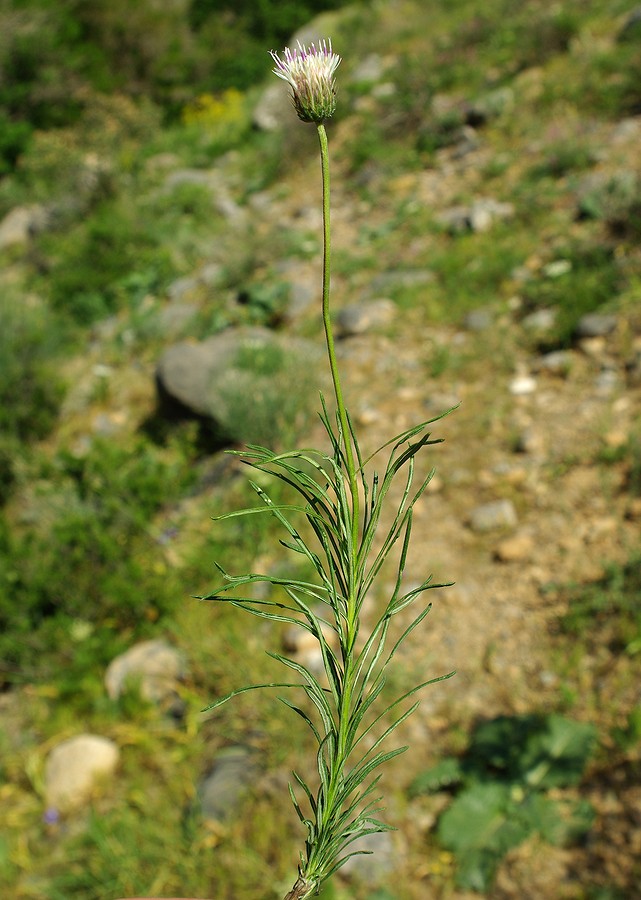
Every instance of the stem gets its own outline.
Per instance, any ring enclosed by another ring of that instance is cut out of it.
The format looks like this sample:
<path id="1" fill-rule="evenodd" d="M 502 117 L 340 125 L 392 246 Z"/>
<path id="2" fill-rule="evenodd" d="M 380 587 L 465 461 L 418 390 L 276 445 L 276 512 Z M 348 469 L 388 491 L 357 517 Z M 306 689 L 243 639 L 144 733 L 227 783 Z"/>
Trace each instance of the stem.
<path id="1" fill-rule="evenodd" d="M 331 241 L 330 218 L 330 184 L 329 161 L 327 135 L 323 123 L 317 125 L 320 144 L 321 158 L 323 210 L 323 267 L 322 300 L 323 320 L 330 367 L 336 400 L 341 434 L 345 449 L 345 460 L 352 501 L 352 544 L 355 556 L 358 548 L 359 528 L 359 499 L 355 464 L 348 420 L 342 392 L 335 350 L 330 314 L 330 281 Z"/>

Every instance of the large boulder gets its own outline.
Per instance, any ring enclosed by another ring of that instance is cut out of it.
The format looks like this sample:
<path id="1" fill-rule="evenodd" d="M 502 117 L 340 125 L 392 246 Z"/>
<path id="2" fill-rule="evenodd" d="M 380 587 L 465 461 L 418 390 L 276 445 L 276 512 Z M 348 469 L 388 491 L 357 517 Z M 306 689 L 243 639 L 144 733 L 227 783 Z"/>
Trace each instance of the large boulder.
<path id="1" fill-rule="evenodd" d="M 184 341 L 171 346 L 162 354 L 156 369 L 156 379 L 161 404 L 167 412 L 188 413 L 209 420 L 222 438 L 231 441 L 270 442 L 276 433 L 292 426 L 309 405 L 307 401 L 318 388 L 318 381 L 314 373 L 319 353 L 316 344 L 256 327 L 240 327 L 226 330 L 199 343 Z"/>

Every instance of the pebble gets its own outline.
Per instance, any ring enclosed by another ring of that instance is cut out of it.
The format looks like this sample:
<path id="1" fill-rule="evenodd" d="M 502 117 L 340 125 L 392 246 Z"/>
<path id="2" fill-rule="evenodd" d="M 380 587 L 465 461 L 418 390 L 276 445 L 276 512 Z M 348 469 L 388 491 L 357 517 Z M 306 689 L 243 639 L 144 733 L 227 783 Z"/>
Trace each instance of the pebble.
<path id="1" fill-rule="evenodd" d="M 473 310 L 466 315 L 463 323 L 465 328 L 471 331 L 478 332 L 486 330 L 492 326 L 494 319 L 492 311 L 485 308 Z"/>
<path id="2" fill-rule="evenodd" d="M 98 781 L 112 775 L 118 763 L 120 753 L 115 743 L 107 738 L 90 734 L 80 734 L 59 744 L 50 752 L 45 764 L 44 787 L 45 800 L 48 808 L 66 812 L 83 805 L 90 797 Z"/>
<path id="3" fill-rule="evenodd" d="M 544 449 L 544 442 L 542 434 L 538 431 L 532 428 L 525 428 L 519 435 L 516 442 L 516 448 L 517 452 L 529 454 L 540 454 Z"/>
<path id="4" fill-rule="evenodd" d="M 570 351 L 562 350 L 558 350 L 546 354 L 540 357 L 536 362 L 536 370 L 543 371 L 556 375 L 567 376 L 571 368 L 573 360 L 573 356 Z"/>
<path id="5" fill-rule="evenodd" d="M 550 308 L 543 308 L 535 311 L 525 316 L 521 322 L 522 327 L 527 331 L 536 332 L 548 332 L 554 327 L 558 313 L 556 309 Z"/>
<path id="6" fill-rule="evenodd" d="M 616 329 L 617 323 L 617 317 L 610 315 L 605 315 L 594 313 L 581 316 L 577 325 L 577 334 L 580 338 L 603 337 L 609 335 Z"/>
<path id="7" fill-rule="evenodd" d="M 473 510 L 470 516 L 470 525 L 473 531 L 478 532 L 485 532 L 500 528 L 509 527 L 514 527 L 518 520 L 516 511 L 513 503 L 509 500 L 504 499 L 487 503 L 477 507 Z"/>
<path id="8" fill-rule="evenodd" d="M 536 390 L 537 384 L 536 379 L 529 375 L 521 375 L 514 378 L 509 385 L 509 392 L 515 396 L 524 396 L 532 393 Z"/>
<path id="9" fill-rule="evenodd" d="M 245 746 L 232 746 L 221 751 L 217 756 L 212 769 L 199 785 L 198 794 L 202 815 L 207 820 L 223 823 L 230 820 L 237 810 L 240 799 L 248 787 L 253 782 L 257 772 L 257 766 L 252 752 Z"/>
<path id="10" fill-rule="evenodd" d="M 350 304 L 342 308 L 336 316 L 336 326 L 338 336 L 345 337 L 367 333 L 373 329 L 386 326 L 392 322 L 397 311 L 396 304 L 390 299 L 379 299 L 368 302 Z"/>
<path id="11" fill-rule="evenodd" d="M 132 685 L 139 685 L 140 693 L 143 698 L 151 702 L 160 703 L 173 696 L 179 681 L 185 676 L 185 663 L 182 653 L 162 639 L 139 642 L 112 661 L 106 670 L 105 679 L 106 690 L 111 699 L 116 700 Z"/>
<path id="12" fill-rule="evenodd" d="M 508 562 L 523 561 L 530 558 L 534 545 L 532 538 L 528 535 L 524 534 L 518 534 L 501 541 L 496 547 L 494 553 L 495 558 L 502 562 Z"/>

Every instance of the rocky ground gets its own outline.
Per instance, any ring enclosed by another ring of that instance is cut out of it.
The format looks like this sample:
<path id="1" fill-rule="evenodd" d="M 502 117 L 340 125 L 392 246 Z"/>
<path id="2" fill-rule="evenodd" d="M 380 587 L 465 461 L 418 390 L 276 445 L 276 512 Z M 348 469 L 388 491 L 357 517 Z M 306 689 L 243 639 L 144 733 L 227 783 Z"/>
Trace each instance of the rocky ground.
<path id="1" fill-rule="evenodd" d="M 394 57 L 377 51 L 350 70 L 352 108 L 330 130 L 333 182 L 334 306 L 337 343 L 346 396 L 365 454 L 414 424 L 452 410 L 432 426 L 444 443 L 425 449 L 417 464 L 417 479 L 434 467 L 437 472 L 417 506 L 406 581 L 420 583 L 431 571 L 437 583 L 431 614 L 398 656 L 400 681 L 457 672 L 454 678 L 426 689 L 417 712 L 402 729 L 411 751 L 390 767 L 388 810 L 399 831 L 380 842 L 376 856 L 338 885 L 338 897 L 395 897 L 368 893 L 384 883 L 409 900 L 477 897 L 454 886 L 452 856 L 438 848 L 433 829 L 446 798 L 408 798 L 408 784 L 443 755 L 461 751 L 474 724 L 497 715 L 556 711 L 598 726 L 599 746 L 577 794 L 592 802 L 597 818 L 582 844 L 560 849 L 531 838 L 508 855 L 488 896 L 499 898 L 632 898 L 640 893 L 641 832 L 638 740 L 622 750 L 612 736 L 641 704 L 638 654 L 602 638 L 562 634 L 559 624 L 569 605 L 564 585 L 596 583 L 608 569 L 638 555 L 641 530 L 641 315 L 638 298 L 638 245 L 608 208 L 589 218 L 586 203 L 638 188 L 639 115 L 594 119 L 558 109 L 540 128 L 518 108 L 539 102 L 551 73 L 535 64 L 516 74 L 510 86 L 476 100 L 446 93 L 431 97 L 431 126 L 453 118 L 458 125 L 446 144 L 418 164 L 409 148 L 398 166 L 390 162 L 399 149 L 382 135 L 366 161 L 353 162 L 366 122 L 387 114 L 393 132 Z M 209 168 L 188 168 L 171 152 L 144 160 L 144 202 L 186 185 L 208 196 L 217 229 L 175 239 L 204 247 L 198 267 L 173 282 L 162 296 L 147 295 L 134 316 L 127 310 L 94 324 L 85 352 L 63 363 L 69 387 L 56 430 L 38 450 L 50 458 L 60 451 L 83 460 L 97 440 L 129 446 L 157 425 L 167 399 L 224 429 L 234 429 L 212 378 L 211 342 L 237 340 L 234 326 L 211 338 L 212 305 L 231 322 L 254 288 L 284 282 L 288 299 L 273 318 L 278 345 L 303 351 L 314 384 L 323 350 L 319 309 L 320 180 L 312 132 L 296 122 L 279 179 L 253 193 L 244 186 L 250 166 L 237 149 Z M 107 779 L 122 762 L 117 746 L 141 753 L 140 767 L 166 772 L 195 734 L 204 692 L 221 682 L 234 688 L 239 660 L 263 649 L 262 634 L 248 633 L 211 661 L 209 620 L 200 609 L 176 614 L 154 642 L 135 643 L 100 673 L 100 685 L 79 688 L 94 698 L 86 728 L 100 723 L 113 741 L 93 736 L 95 753 L 105 757 L 70 787 L 61 787 L 61 773 L 76 766 L 60 753 L 78 753 L 77 732 L 85 717 L 62 695 L 59 734 L 47 735 L 45 703 L 60 694 L 52 684 L 25 685 L 0 696 L 7 729 L 8 786 L 0 794 L 12 804 L 11 828 L 48 852 L 65 832 L 65 806 L 84 808 L 97 776 Z M 254 734 L 251 723 L 232 721 L 234 738 L 204 725 L 203 771 L 190 771 L 176 807 L 196 793 L 213 824 L 198 848 L 221 848 L 224 866 L 239 841 L 257 838 L 232 814 L 248 781 L 266 806 L 283 803 L 289 758 L 265 774 L 244 747 L 224 745 Z M 527 304 L 532 280 L 553 284 L 573 270 L 567 241 L 613 244 L 616 266 L 630 275 L 626 294 L 596 314 L 583 315 L 562 342 L 554 336 L 562 304 Z M 181 572 L 194 546 L 209 552 L 203 531 L 238 467 L 199 451 L 197 486 L 148 525 L 162 572 Z M 141 698 L 161 707 L 163 725 L 114 720 L 101 712 L 104 696 L 119 702 L 127 669 L 141 680 Z M 34 233 L 45 226 L 41 207 L 10 213 L 0 227 L 0 249 L 31 254 Z M 41 484 L 22 483 L 7 505 L 7 518 L 25 528 L 56 508 Z M 291 128 L 292 112 L 281 85 L 274 85 L 256 103 L 255 124 L 264 130 Z M 529 171 L 570 146 L 576 170 L 526 190 Z M 48 898 L 45 865 L 33 886 L 27 849 L 19 856 L 21 899 Z M 492 296 L 474 303 L 474 271 L 482 282 L 493 252 Z M 164 758 L 153 743 L 168 721 L 181 723 Z M 301 394 L 300 359 L 281 396 Z M 309 648 L 285 632 L 286 649 L 309 661 Z M 93 626 L 79 618 L 70 639 L 79 648 Z M 300 442 L 324 445 L 320 425 L 308 427 Z M 270 387 L 262 378 L 242 390 L 254 400 Z M 251 564 L 282 565 L 278 550 Z M 45 834 L 33 837 L 43 801 Z M 20 259 L 6 277 L 24 277 Z M 387 590 L 384 578 L 371 609 Z M 459 248 L 477 240 L 467 258 Z M 26 746 L 30 760 L 14 762 Z M 584 60 L 578 38 L 572 53 Z"/>

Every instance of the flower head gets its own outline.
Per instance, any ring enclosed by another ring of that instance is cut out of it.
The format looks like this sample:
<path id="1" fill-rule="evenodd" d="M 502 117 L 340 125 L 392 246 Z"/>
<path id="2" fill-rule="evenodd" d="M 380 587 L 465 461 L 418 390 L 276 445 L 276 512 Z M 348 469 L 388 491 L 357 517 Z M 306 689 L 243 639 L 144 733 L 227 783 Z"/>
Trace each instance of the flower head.
<path id="1" fill-rule="evenodd" d="M 318 44 L 318 48 L 313 42 L 308 48 L 298 42 L 298 47 L 293 50 L 285 48 L 283 60 L 275 50 L 270 52 L 275 63 L 274 74 L 291 84 L 293 92 L 293 102 L 298 116 L 303 122 L 320 124 L 334 113 L 336 105 L 336 87 L 334 74 L 342 58 L 332 51 L 331 39 L 327 41 L 323 39 Z"/>

